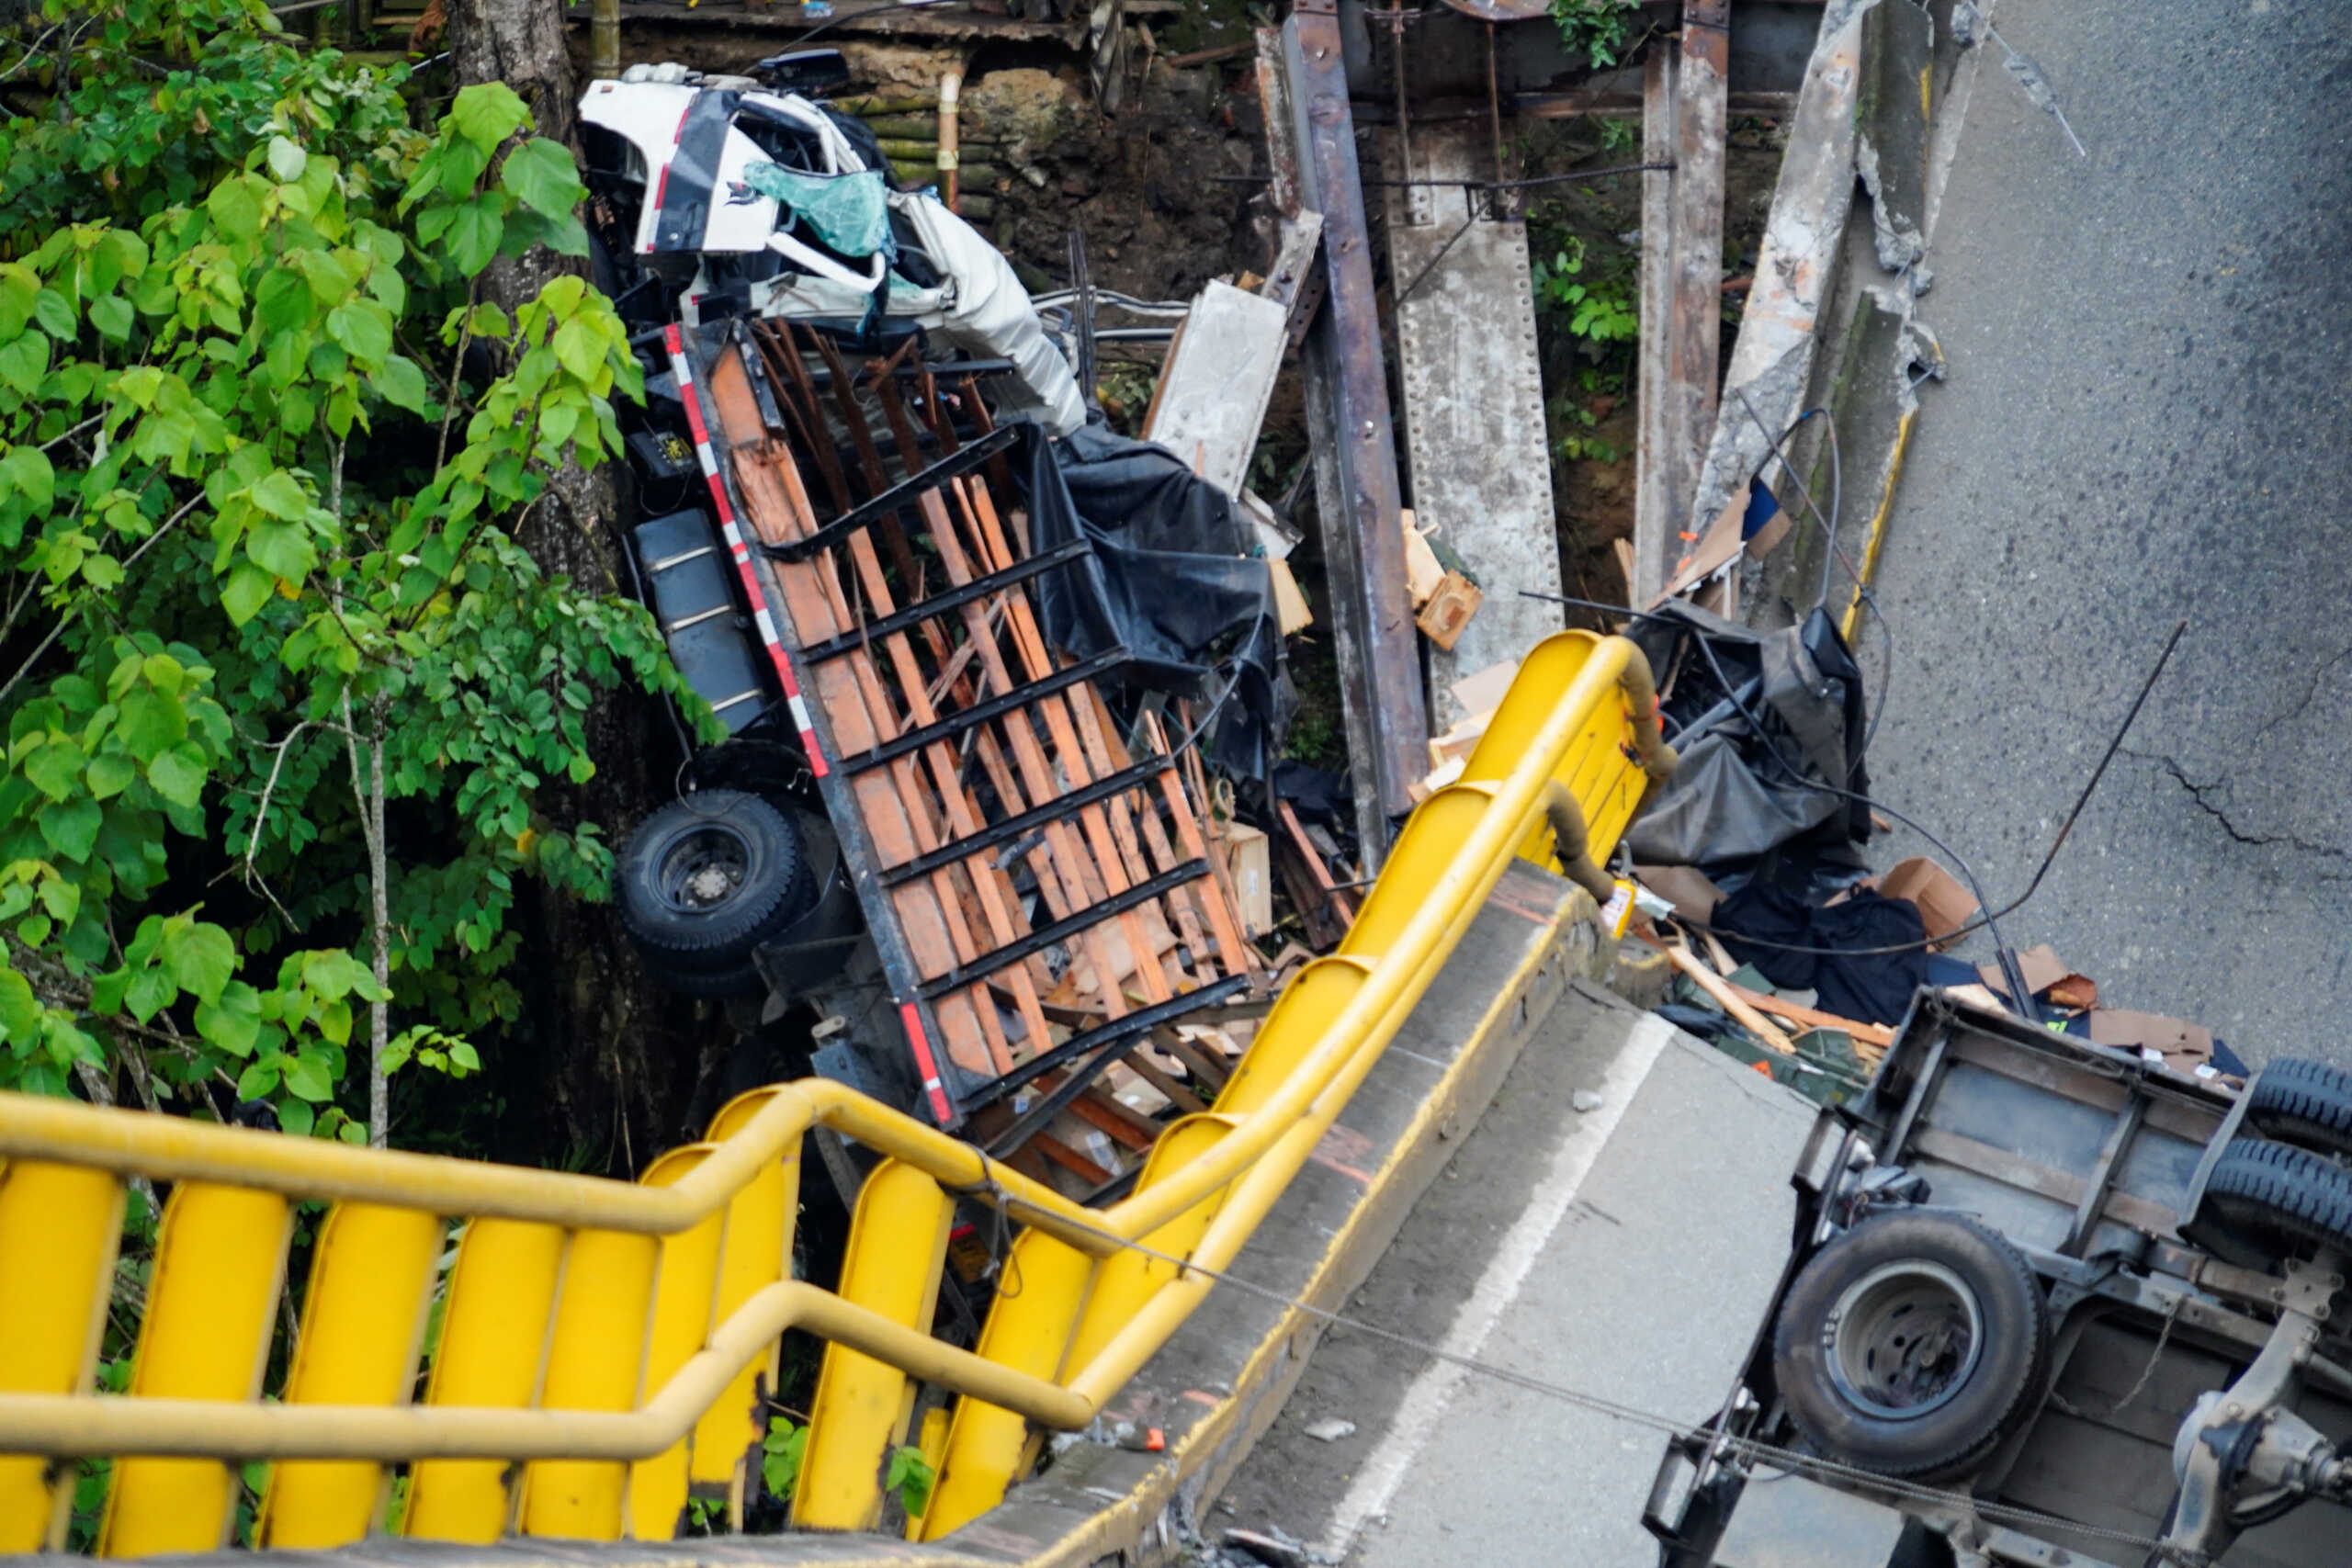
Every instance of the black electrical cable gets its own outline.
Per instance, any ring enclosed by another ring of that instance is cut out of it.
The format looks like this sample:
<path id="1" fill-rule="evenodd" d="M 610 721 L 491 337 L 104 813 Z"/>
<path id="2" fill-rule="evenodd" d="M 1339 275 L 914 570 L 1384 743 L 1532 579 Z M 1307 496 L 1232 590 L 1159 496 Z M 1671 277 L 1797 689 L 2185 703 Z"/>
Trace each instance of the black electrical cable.
<path id="1" fill-rule="evenodd" d="M 1915 819 L 1864 795 L 1826 782 L 1813 782 L 1786 759 L 1758 716 L 1751 713 L 1722 667 L 1710 641 L 1702 635 L 1693 639 L 1736 711 L 1793 784 L 1862 805 L 1864 808 L 1880 810 L 1917 832 L 1960 870 L 1984 915 L 1984 923 L 1992 938 L 2007 987 L 2021 1010 L 2030 1005 L 2031 993 L 2015 954 L 2001 933 L 1983 886 L 1969 862 Z"/>
<path id="2" fill-rule="evenodd" d="M 1834 417 L 1825 406 L 1805 411 L 1776 440 L 1742 387 L 1733 389 L 1767 441 L 1772 456 L 1791 479 L 1799 478 L 1785 452 L 1785 443 L 1808 419 L 1822 417 L 1830 446 L 1832 494 L 1828 517 L 1825 520 L 1808 488 L 1799 481 L 1798 495 L 1825 537 L 1824 559 L 1815 608 L 1826 608 L 1833 564 L 1843 564 L 1854 583 L 1858 599 L 1877 621 L 1887 644 L 1875 703 L 1871 705 L 1862 749 L 1866 757 L 1889 705 L 1895 638 L 1893 627 L 1851 558 L 1842 549 L 1838 538 L 1842 512 L 1842 456 Z"/>
<path id="3" fill-rule="evenodd" d="M 2188 625 L 2184 618 L 2176 626 L 2119 728 L 2051 843 L 2028 886 L 2017 898 L 1960 927 L 1943 938 L 1859 948 L 1816 946 L 1773 942 L 1724 930 L 1678 915 L 1677 921 L 1688 927 L 1771 950 L 1825 956 L 1866 956 L 1910 952 L 1961 939 L 2018 909 L 2034 896 L 2129 732 Z"/>
<path id="4" fill-rule="evenodd" d="M 1869 956 L 1917 951 L 1992 927 L 1995 921 L 2017 910 L 2034 895 L 2134 722 L 2188 625 L 2184 618 L 2176 626 L 2111 740 L 2056 834 L 2029 886 L 2018 898 L 1960 927 L 1945 937 L 1868 947 L 1833 947 L 1778 942 L 1720 929 L 1679 914 L 1674 919 L 1688 927 L 1771 950 L 1823 956 Z M 1744 707 L 1740 711 L 1771 750 L 1775 760 L 1805 787 L 1828 790 L 1883 812 L 1917 830 L 1967 871 L 1966 863 L 1913 819 L 1879 801 L 1797 776 Z M 1617 615 L 1653 620 L 1687 629 L 1688 624 L 1676 618 L 1574 597 L 1521 590 L 1522 595 Z M 1729 693 L 1731 687 L 1717 665 L 1716 677 Z M 1981 908 L 1984 902 L 1980 889 L 1977 895 Z M 1701 638 L 1702 650 L 1712 654 Z"/>

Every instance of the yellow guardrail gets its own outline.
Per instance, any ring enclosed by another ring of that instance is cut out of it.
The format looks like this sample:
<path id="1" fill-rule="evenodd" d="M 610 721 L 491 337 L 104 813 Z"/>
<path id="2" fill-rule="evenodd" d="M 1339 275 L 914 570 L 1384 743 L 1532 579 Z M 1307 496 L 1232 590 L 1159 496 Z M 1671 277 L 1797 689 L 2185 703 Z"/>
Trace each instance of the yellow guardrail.
<path id="1" fill-rule="evenodd" d="M 1638 805 L 1645 781 L 1669 769 L 1646 664 L 1626 641 L 1563 632 L 1532 650 L 1464 773 L 1413 814 L 1346 940 L 1288 985 L 1213 1108 L 1167 1128 L 1129 1199 L 1091 1211 L 950 1137 L 821 1078 L 753 1091 L 723 1109 L 705 1141 L 664 1155 L 634 1184 L 340 1145 L 0 1093 L 0 1552 L 63 1544 L 79 1456 L 113 1458 L 96 1551 L 122 1557 L 230 1545 L 241 1461 L 270 1461 L 251 1529 L 256 1547 L 340 1546 L 384 1526 L 413 1537 L 485 1543 L 508 1531 L 590 1539 L 670 1539 L 694 1490 L 741 1499 L 787 1327 L 827 1341 L 791 1510 L 800 1527 L 869 1529 L 881 1519 L 883 1462 L 908 1429 L 922 1383 L 961 1396 L 938 1448 L 939 1484 L 909 1536 L 934 1540 L 991 1507 L 1033 1459 L 1036 1430 L 1086 1426 L 1197 1305 L 1211 1284 L 1128 1244 L 1222 1269 L 1248 1239 L 1404 1021 L 1515 854 L 1552 863 L 1556 844 L 1584 883 Z M 821 1124 L 887 1156 L 861 1190 L 837 1292 L 789 1279 L 802 1137 Z M 972 1351 L 929 1336 L 956 1196 L 984 1198 L 1021 1223 L 1000 1295 Z M 125 1182 L 169 1181 L 127 1395 L 94 1393 L 94 1370 L 114 1291 Z M 297 1201 L 326 1202 L 288 1368 L 272 1398 L 264 1391 Z M 447 1226 L 466 1220 L 446 1286 L 439 1285 Z M 388 1509 L 392 1463 L 408 1466 L 396 1507 Z"/>

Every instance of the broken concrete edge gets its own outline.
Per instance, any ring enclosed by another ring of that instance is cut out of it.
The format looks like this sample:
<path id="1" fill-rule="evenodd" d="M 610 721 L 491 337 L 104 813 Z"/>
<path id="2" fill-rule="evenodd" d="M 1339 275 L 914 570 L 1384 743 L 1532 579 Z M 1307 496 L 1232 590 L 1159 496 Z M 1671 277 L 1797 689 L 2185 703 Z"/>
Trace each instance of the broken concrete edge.
<path id="1" fill-rule="evenodd" d="M 794 1534 L 608 1542 L 512 1538 L 475 1545 L 377 1537 L 332 1551 L 237 1551 L 237 1568 L 700 1568 L 723 1562 L 751 1568 L 1142 1568 L 1169 1560 L 1283 1408 L 1322 1331 L 1322 1319 L 1301 1307 L 1231 1288 L 1216 1290 L 1104 1415 L 1163 1427 L 1168 1446 L 1153 1454 L 1084 1437 L 1067 1447 L 1042 1475 L 1016 1485 L 1004 1503 L 937 1543 L 917 1544 L 870 1535 Z M 1235 1273 L 1322 1310 L 1337 1310 L 1371 1273 L 1425 1189 L 1480 1117 L 1519 1055 L 1573 987 L 1615 1010 L 1627 1006 L 1598 984 L 1611 972 L 1615 945 L 1601 939 L 1594 899 L 1566 880 L 1516 862 L 1497 885 L 1463 940 L 1234 1268 Z M 153 1558 L 159 1568 L 223 1568 L 222 1553 Z M 15 1560 L 41 1568 L 74 1568 L 83 1558 L 49 1553 Z"/>
<path id="2" fill-rule="evenodd" d="M 1240 1369 L 1160 1456 L 1089 1442 L 1067 1450 L 1043 1477 L 1018 1487 L 1003 1505 L 942 1544 L 972 1547 L 1025 1568 L 1142 1568 L 1170 1557 L 1282 1410 L 1326 1325 L 1300 1305 L 1283 1305 L 1261 1325 Z M 1476 1122 L 1522 1048 L 1573 985 L 1600 998 L 1614 950 L 1598 937 L 1597 905 L 1582 888 L 1517 864 L 1488 900 L 1541 927 L 1469 1029 L 1443 1025 L 1440 1033 L 1459 1043 L 1455 1055 L 1399 1129 L 1376 1168 L 1362 1175 L 1363 1189 L 1304 1278 L 1287 1290 L 1294 1302 L 1336 1311 L 1371 1272 L 1462 1134 Z M 1173 1373 L 1182 1397 L 1199 1402 L 1200 1358 L 1185 1351 L 1217 1331 L 1203 1320 L 1222 1307 L 1228 1319 L 1265 1318 L 1265 1298 L 1222 1292 L 1187 1330 L 1162 1350 L 1137 1384 Z M 1029 1536 L 1056 1514 L 1067 1522 L 1061 1537 L 1025 1556 L 994 1555 L 996 1540 Z M 1472 957 L 1467 937 L 1448 972 Z M 1513 901 L 1537 891 L 1542 904 Z"/>
<path id="3" fill-rule="evenodd" d="M 1821 312 L 1834 292 L 1842 243 L 1855 189 L 1856 109 L 1861 85 L 1864 23 L 1881 0 L 1829 0 L 1803 82 L 1749 294 L 1724 379 L 1716 423 L 1702 464 L 1690 517 L 1696 532 L 1713 521 L 1770 458 L 1772 444 L 1803 410 L 1814 367 Z M 1680 592 L 1714 571 L 1693 569 L 1676 573 L 1668 592 Z"/>
<path id="4" fill-rule="evenodd" d="M 1880 544 L 1917 406 L 1917 367 L 1939 375 L 1941 350 L 1915 309 L 1928 287 L 1926 222 L 1939 78 L 1948 80 L 1960 46 L 1926 8 L 1869 0 L 1831 4 L 1817 38 L 1767 225 L 1765 248 L 1727 375 L 1718 420 L 1702 470 L 1694 517 L 1718 517 L 1771 462 L 1771 446 L 1810 409 L 1826 409 L 1838 432 L 1835 452 L 1819 425 L 1802 426 L 1782 446 L 1805 494 L 1825 517 L 1840 500 L 1839 536 L 1846 555 L 1859 563 Z M 1775 622 L 1802 613 L 1819 594 L 1826 544 L 1804 501 L 1790 496 L 1796 525 L 1763 564 L 1747 563 L 1735 552 L 1679 574 L 1673 590 L 1683 592 L 1725 570 L 1746 570 L 1747 618 Z M 1849 575 L 1833 570 L 1827 605 L 1850 624 L 1859 608 Z"/>
<path id="5" fill-rule="evenodd" d="M 1931 280 L 1924 263 L 1938 142 L 1949 142 L 1946 116 L 1963 58 L 1973 63 L 1976 55 L 1952 29 L 1911 7 L 1894 7 L 1865 28 L 1864 87 L 1857 105 L 1857 175 L 1868 199 L 1850 214 L 1833 300 L 1824 313 L 1808 407 L 1825 408 L 1838 436 L 1834 455 L 1825 428 L 1809 423 L 1789 452 L 1813 505 L 1827 517 L 1836 501 L 1842 561 L 1823 570 L 1828 553 L 1819 527 L 1805 526 L 1781 549 L 1751 567 L 1747 601 L 1750 620 L 1794 618 L 1830 584 L 1826 604 L 1851 644 L 1860 636 L 1865 607 L 1849 565 L 1866 584 L 1873 577 L 1919 408 L 1917 388 L 1944 370 L 1941 346 L 1917 310 Z"/>

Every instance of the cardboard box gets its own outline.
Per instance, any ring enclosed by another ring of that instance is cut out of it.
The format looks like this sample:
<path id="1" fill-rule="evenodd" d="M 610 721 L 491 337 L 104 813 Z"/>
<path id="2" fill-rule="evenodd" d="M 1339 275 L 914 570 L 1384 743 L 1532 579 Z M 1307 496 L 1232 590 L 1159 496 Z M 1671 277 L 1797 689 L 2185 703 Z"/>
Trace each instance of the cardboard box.
<path id="1" fill-rule="evenodd" d="M 1413 509 L 1402 509 L 1399 514 L 1402 527 L 1408 601 L 1417 611 L 1437 592 L 1446 575 L 1445 570 L 1425 536 L 1417 527 Z"/>
<path id="2" fill-rule="evenodd" d="M 1416 625 L 1437 647 L 1451 651 L 1483 603 L 1483 592 L 1460 572 L 1443 572 L 1439 583 L 1416 617 Z"/>
<path id="3" fill-rule="evenodd" d="M 1270 559 L 1268 564 L 1272 580 L 1281 635 L 1287 637 L 1313 624 L 1311 609 L 1286 560 Z"/>
<path id="4" fill-rule="evenodd" d="M 2098 993 L 2096 983 L 2071 969 L 2047 943 L 2020 951 L 2015 955 L 2031 995 L 2047 998 L 2056 1007 L 2079 1009 L 2096 1007 Z M 1987 987 L 2005 994 L 2008 987 L 1997 962 L 1979 964 L 1978 971 Z"/>
<path id="5" fill-rule="evenodd" d="M 1713 911 L 1723 896 L 1715 885 L 1696 868 L 1686 866 L 1652 866 L 1636 863 L 1634 868 L 1635 879 L 1645 887 L 1673 904 L 1676 913 L 1703 923 L 1711 921 Z"/>
<path id="6" fill-rule="evenodd" d="M 1450 688 L 1452 695 L 1467 714 L 1491 713 L 1498 708 L 1515 679 L 1519 669 L 1519 660 L 1502 660 L 1454 681 Z"/>
<path id="7" fill-rule="evenodd" d="M 1227 826 L 1223 839 L 1223 852 L 1245 934 L 1254 939 L 1273 929 L 1270 842 L 1265 832 L 1237 821 Z"/>
<path id="8" fill-rule="evenodd" d="M 1951 936 L 1978 914 L 1980 907 L 1977 901 L 1957 880 L 1933 861 L 1925 857 L 1913 857 L 1898 863 L 1879 880 L 1879 891 L 1885 897 L 1911 901 L 1918 908 L 1930 945 L 1940 951 Z"/>
<path id="9" fill-rule="evenodd" d="M 2211 1059 L 2213 1041 L 2210 1030 L 2180 1020 L 2126 1010 L 2093 1009 L 2088 1017 L 2089 1035 L 2094 1043 L 2158 1054 L 2168 1067 L 2186 1073 Z"/>

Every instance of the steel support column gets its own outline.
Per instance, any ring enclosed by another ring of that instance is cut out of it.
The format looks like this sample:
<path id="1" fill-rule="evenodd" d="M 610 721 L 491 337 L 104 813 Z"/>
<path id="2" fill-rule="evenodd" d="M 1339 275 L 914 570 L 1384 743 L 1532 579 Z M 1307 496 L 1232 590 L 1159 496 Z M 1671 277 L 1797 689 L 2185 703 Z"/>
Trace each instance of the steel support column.
<path id="1" fill-rule="evenodd" d="M 1369 251 L 1369 240 L 1335 0 L 1302 0 L 1281 30 L 1281 71 L 1287 115 L 1269 101 L 1267 117 L 1277 197 L 1294 189 L 1298 207 L 1321 212 L 1327 298 L 1305 341 L 1303 357 L 1320 527 L 1329 573 L 1346 734 L 1360 830 L 1370 872 L 1385 853 L 1388 818 L 1410 809 L 1408 786 L 1426 771 L 1428 729 L 1418 642 L 1407 592 L 1396 460 Z"/>

